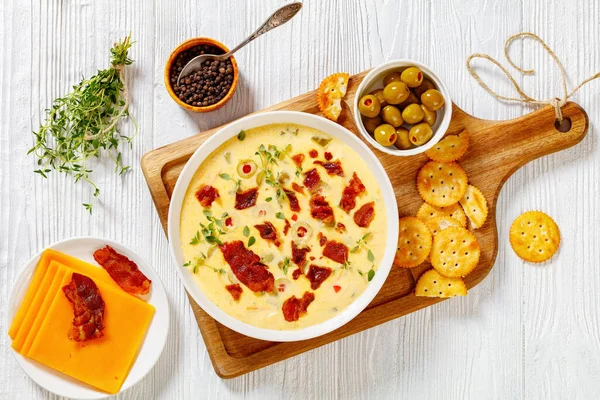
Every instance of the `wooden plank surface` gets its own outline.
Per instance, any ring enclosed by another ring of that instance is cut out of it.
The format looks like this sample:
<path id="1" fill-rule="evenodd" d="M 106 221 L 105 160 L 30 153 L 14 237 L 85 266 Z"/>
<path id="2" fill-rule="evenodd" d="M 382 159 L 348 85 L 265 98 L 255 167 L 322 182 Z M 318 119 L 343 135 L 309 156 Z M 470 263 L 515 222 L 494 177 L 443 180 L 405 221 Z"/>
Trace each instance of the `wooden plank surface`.
<path id="1" fill-rule="evenodd" d="M 302 13 L 288 25 L 257 40 L 237 56 L 244 78 L 232 103 L 211 115 L 192 115 L 182 110 L 168 97 L 162 82 L 162 67 L 169 53 L 178 43 L 194 35 L 211 36 L 232 47 L 252 30 L 283 0 L 185 0 L 125 1 L 0 0 L 0 209 L 0 331 L 6 331 L 6 304 L 15 276 L 32 254 L 54 241 L 78 235 L 98 235 L 118 240 L 136 249 L 153 264 L 165 284 L 172 307 L 171 333 L 162 358 L 147 378 L 120 398 L 233 398 L 483 398 L 595 398 L 600 390 L 600 303 L 596 292 L 600 282 L 600 214 L 600 153 L 597 135 L 599 102 L 597 82 L 582 90 L 574 99 L 589 112 L 591 129 L 581 145 L 528 164 L 507 181 L 497 203 L 499 251 L 493 272 L 465 298 L 448 301 L 228 382 L 215 376 L 184 291 L 174 271 L 166 241 L 138 163 L 144 153 L 313 89 L 322 77 L 340 69 L 354 74 L 392 58 L 413 58 L 429 64 L 445 81 L 456 104 L 469 113 L 485 119 L 510 119 L 531 111 L 526 106 L 498 104 L 474 83 L 463 66 L 471 52 L 486 52 L 501 59 L 504 38 L 521 30 L 532 30 L 548 41 L 564 62 L 572 85 L 599 69 L 600 5 L 597 1 L 499 0 L 492 2 L 446 1 L 305 0 Z M 130 73 L 134 96 L 132 112 L 140 123 L 141 134 L 123 157 L 135 167 L 129 175 L 118 179 L 109 165 L 96 175 L 103 189 L 102 204 L 90 218 L 80 206 L 88 192 L 58 174 L 46 181 L 30 173 L 35 161 L 25 155 L 45 108 L 75 82 L 105 65 L 109 44 L 131 30 L 137 40 L 132 53 L 136 62 Z M 559 254 L 549 263 L 536 267 L 517 259 L 506 239 L 511 221 L 522 211 L 541 208 L 555 218 L 564 236 Z M 551 61 L 536 45 L 515 43 L 511 51 L 517 62 L 537 69 L 537 76 L 518 79 L 529 93 L 544 98 L 559 94 L 558 73 Z M 9 338 L 0 335 L 0 399 L 51 398 L 24 375 L 9 352 Z M 500 92 L 513 93 L 496 69 L 482 75 Z"/>

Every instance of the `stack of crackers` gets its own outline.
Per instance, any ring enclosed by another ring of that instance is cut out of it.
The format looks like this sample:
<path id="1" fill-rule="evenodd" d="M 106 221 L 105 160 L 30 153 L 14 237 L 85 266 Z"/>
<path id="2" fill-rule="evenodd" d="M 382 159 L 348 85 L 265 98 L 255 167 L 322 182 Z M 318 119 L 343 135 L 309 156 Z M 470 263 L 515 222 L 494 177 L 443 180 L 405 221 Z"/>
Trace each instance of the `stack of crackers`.
<path id="1" fill-rule="evenodd" d="M 404 268 L 413 268 L 429 260 L 433 268 L 422 274 L 415 287 L 415 295 L 442 298 L 467 295 L 467 290 L 463 278 L 474 270 L 479 261 L 480 251 L 479 243 L 472 231 L 481 227 L 487 219 L 488 209 L 486 198 L 479 189 L 469 183 L 467 174 L 457 162 L 467 151 L 469 144 L 469 134 L 464 131 L 457 135 L 449 135 L 425 153 L 430 159 L 420 170 L 417 177 L 417 189 L 424 202 L 416 216 L 407 216 L 400 219 L 400 231 L 394 265 Z M 467 229 L 468 220 L 470 230 Z"/>

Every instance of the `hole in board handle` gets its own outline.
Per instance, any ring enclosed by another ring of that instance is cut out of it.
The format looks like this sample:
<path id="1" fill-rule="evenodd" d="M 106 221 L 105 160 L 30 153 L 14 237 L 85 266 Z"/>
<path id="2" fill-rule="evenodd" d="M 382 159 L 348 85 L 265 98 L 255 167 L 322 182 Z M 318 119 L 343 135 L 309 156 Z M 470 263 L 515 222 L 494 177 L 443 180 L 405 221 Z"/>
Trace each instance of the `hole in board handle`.
<path id="1" fill-rule="evenodd" d="M 565 117 L 562 122 L 557 119 L 556 119 L 554 124 L 555 128 L 556 129 L 560 132 L 566 133 L 566 132 L 570 131 L 571 127 L 571 120 L 569 117 Z"/>

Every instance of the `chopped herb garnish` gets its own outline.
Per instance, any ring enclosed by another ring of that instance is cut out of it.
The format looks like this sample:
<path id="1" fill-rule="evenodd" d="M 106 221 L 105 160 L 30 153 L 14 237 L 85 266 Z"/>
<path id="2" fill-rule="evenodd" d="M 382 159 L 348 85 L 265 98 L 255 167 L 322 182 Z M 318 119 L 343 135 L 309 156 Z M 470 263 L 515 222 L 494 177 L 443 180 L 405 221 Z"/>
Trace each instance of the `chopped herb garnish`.
<path id="1" fill-rule="evenodd" d="M 368 274 L 367 279 L 369 283 L 373 278 L 375 274 L 375 271 L 372 269 L 371 268 L 368 272 Z"/>
<path id="2" fill-rule="evenodd" d="M 245 131 L 243 130 L 241 130 L 238 134 L 237 136 L 238 140 L 243 141 L 245 139 L 246 135 Z"/>
<path id="3" fill-rule="evenodd" d="M 251 236 L 248 241 L 247 247 L 251 247 L 256 241 L 257 240 L 253 237 L 255 236 Z"/>
<path id="4" fill-rule="evenodd" d="M 264 200 L 267 202 L 268 202 L 272 201 L 272 197 L 268 197 Z"/>
<path id="5" fill-rule="evenodd" d="M 191 240 L 189 244 L 191 245 L 195 245 L 201 242 L 201 238 L 200 233 L 198 230 L 195 235 Z"/>
<path id="6" fill-rule="evenodd" d="M 248 237 L 250 233 L 249 227 L 247 226 L 246 225 L 243 229 L 243 235 L 246 237 Z"/>
<path id="7" fill-rule="evenodd" d="M 220 175 L 219 173 L 219 177 L 222 179 L 227 180 L 231 180 L 232 178 L 229 174 L 225 173 L 221 173 Z"/>
<path id="8" fill-rule="evenodd" d="M 276 218 L 283 220 L 285 219 L 285 217 L 283 213 L 281 212 L 277 212 L 276 214 Z"/>
<path id="9" fill-rule="evenodd" d="M 367 253 L 367 257 L 369 262 L 373 263 L 374 261 L 374 255 L 371 250 L 370 248 Z"/>
<path id="10" fill-rule="evenodd" d="M 287 275 L 288 270 L 290 266 L 290 261 L 291 261 L 289 257 L 285 257 L 283 261 L 280 263 L 280 267 L 285 275 Z"/>
<path id="11" fill-rule="evenodd" d="M 225 152 L 224 155 L 225 160 L 230 164 L 231 162 L 231 153 L 229 152 Z"/>

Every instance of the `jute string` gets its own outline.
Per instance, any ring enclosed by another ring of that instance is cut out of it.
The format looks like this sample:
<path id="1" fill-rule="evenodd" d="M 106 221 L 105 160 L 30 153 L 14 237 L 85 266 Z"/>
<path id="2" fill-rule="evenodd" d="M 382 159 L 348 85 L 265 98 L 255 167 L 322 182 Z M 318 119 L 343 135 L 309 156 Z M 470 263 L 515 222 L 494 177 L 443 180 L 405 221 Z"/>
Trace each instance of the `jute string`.
<path id="1" fill-rule="evenodd" d="M 567 76 L 563 65 L 554 52 L 540 37 L 533 33 L 527 32 L 522 32 L 509 37 L 506 41 L 504 47 L 504 54 L 509 64 L 522 74 L 527 75 L 533 75 L 536 71 L 533 69 L 526 70 L 516 65 L 512 60 L 508 52 L 510 44 L 516 39 L 522 37 L 526 37 L 531 38 L 539 42 L 556 63 L 560 71 L 562 83 L 562 97 L 557 97 L 546 100 L 538 100 L 526 94 L 507 69 L 503 66 L 495 59 L 487 54 L 475 53 L 468 57 L 466 65 L 469 72 L 480 86 L 495 98 L 504 101 L 543 105 L 552 105 L 555 110 L 556 118 L 559 122 L 563 121 L 561 107 L 565 105 L 568 99 L 572 96 L 583 86 L 589 82 L 600 77 L 600 71 L 584 80 L 569 93 L 567 86 Z M 473 69 L 471 63 L 474 58 L 480 58 L 488 60 L 500 68 L 503 73 L 507 76 L 520 96 L 520 98 L 503 96 L 492 90 L 479 76 Z"/>

